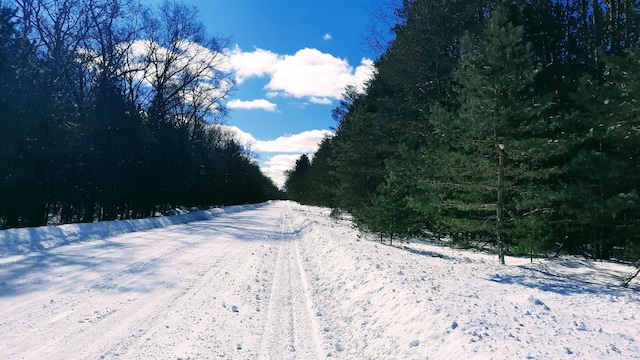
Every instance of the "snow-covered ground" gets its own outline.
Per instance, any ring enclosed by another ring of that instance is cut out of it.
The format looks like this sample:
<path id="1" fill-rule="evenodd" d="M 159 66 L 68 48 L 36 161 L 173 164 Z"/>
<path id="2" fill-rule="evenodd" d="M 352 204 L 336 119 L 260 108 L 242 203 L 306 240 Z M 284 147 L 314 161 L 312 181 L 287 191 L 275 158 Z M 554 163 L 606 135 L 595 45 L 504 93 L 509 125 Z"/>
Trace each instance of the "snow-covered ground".
<path id="1" fill-rule="evenodd" d="M 0 327 L 0 359 L 306 359 L 331 358 L 346 359 L 524 359 L 563 359 L 640 358 L 640 286 L 636 280 L 628 289 L 619 286 L 622 277 L 632 272 L 631 266 L 569 258 L 550 261 L 507 258 L 507 266 L 499 266 L 494 256 L 415 242 L 393 247 L 366 240 L 348 222 L 330 219 L 326 210 L 282 201 L 218 211 L 197 221 L 129 233 L 98 228 L 112 225 L 91 224 L 94 230 L 84 231 L 81 224 L 75 231 L 48 228 L 0 231 Z M 66 232 L 76 234 L 72 241 L 64 238 Z"/>

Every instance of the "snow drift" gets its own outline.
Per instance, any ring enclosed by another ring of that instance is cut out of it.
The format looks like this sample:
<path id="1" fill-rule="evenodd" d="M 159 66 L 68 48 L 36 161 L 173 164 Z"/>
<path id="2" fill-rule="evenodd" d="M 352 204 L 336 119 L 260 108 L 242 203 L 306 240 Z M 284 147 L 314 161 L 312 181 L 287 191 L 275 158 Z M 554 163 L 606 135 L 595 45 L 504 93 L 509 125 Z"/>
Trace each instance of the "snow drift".
<path id="1" fill-rule="evenodd" d="M 52 226 L 0 230 L 0 257 L 4 256 L 24 254 L 34 251 L 38 251 L 89 240 L 97 240 L 120 234 L 146 230 L 195 221 L 209 220 L 222 214 L 228 214 L 256 208 L 265 204 L 243 205 L 215 208 L 207 210 L 166 216 L 129 220 L 122 220 Z"/>
<path id="2" fill-rule="evenodd" d="M 108 237 L 0 258 L 0 358 L 103 359 L 155 358 L 210 359 L 518 359 L 640 359 L 640 286 L 636 280 L 626 289 L 619 281 L 634 268 L 627 265 L 569 257 L 553 260 L 535 260 L 507 257 L 507 266 L 498 265 L 497 256 L 416 241 L 394 247 L 370 241 L 348 221 L 330 219 L 328 210 L 283 202 L 275 202 L 254 207 L 223 209 L 208 219 Z"/>

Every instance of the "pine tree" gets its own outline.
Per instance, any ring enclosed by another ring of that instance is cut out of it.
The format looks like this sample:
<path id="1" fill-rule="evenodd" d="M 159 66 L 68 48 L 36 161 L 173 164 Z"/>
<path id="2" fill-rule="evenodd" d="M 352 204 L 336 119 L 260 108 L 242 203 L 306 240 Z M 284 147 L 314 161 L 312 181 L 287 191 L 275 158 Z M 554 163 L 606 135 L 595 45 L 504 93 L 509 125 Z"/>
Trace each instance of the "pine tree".
<path id="1" fill-rule="evenodd" d="M 333 141 L 333 137 L 326 137 L 321 142 L 318 149 L 314 155 L 309 172 L 309 185 L 307 189 L 309 193 L 308 198 L 309 203 L 314 205 L 330 207 L 338 207 L 336 200 L 336 187 L 337 185 L 334 173 L 335 170 L 331 163 L 334 149 Z"/>
<path id="2" fill-rule="evenodd" d="M 417 196 L 412 203 L 427 214 L 434 214 L 434 206 L 438 209 L 440 226 L 454 237 L 488 238 L 490 233 L 497 234 L 497 244 L 501 263 L 503 263 L 503 245 L 508 223 L 513 224 L 518 217 L 516 213 L 522 207 L 545 207 L 544 202 L 537 204 L 532 199 L 543 198 L 544 180 L 554 170 L 545 168 L 547 159 L 553 151 L 549 144 L 547 130 L 551 124 L 544 115 L 546 99 L 535 96 L 533 89 L 534 79 L 539 70 L 534 63 L 530 45 L 523 40 L 523 29 L 510 23 L 506 9 L 498 8 L 492 14 L 478 39 L 468 34 L 462 41 L 462 59 L 454 77 L 457 83 L 456 96 L 459 105 L 453 112 L 442 106 L 434 106 L 431 119 L 437 135 L 431 147 L 423 150 L 422 160 L 429 159 L 421 187 L 430 195 L 430 201 L 423 202 Z M 532 209 L 528 209 L 527 214 L 536 214 Z"/>
<path id="3" fill-rule="evenodd" d="M 285 184 L 285 189 L 290 199 L 294 200 L 303 204 L 308 202 L 309 192 L 308 193 L 309 185 L 309 173 L 311 166 L 309 158 L 305 153 L 296 161 L 294 168 L 286 173 L 287 177 Z"/>
<path id="4" fill-rule="evenodd" d="M 640 136 L 637 130 L 640 126 L 638 102 L 640 96 L 638 60 L 640 56 L 639 50 L 630 50 L 622 55 L 600 53 L 599 72 L 584 75 L 572 95 L 575 105 L 573 112 L 567 117 L 565 131 L 572 133 L 569 143 L 571 147 L 567 160 L 563 182 L 567 187 L 562 194 L 564 202 L 568 205 L 564 215 L 570 221 L 566 231 L 583 241 L 573 244 L 575 252 L 584 243 L 589 243 L 587 251 L 591 256 L 599 258 L 610 258 L 614 246 L 628 248 L 627 240 L 638 241 L 632 229 L 638 229 L 637 217 L 640 213 L 640 202 L 638 198 L 638 185 L 640 181 L 639 160 L 640 152 L 639 147 Z"/>
<path id="5" fill-rule="evenodd" d="M 378 187 L 377 192 L 372 198 L 370 206 L 365 207 L 359 210 L 356 214 L 356 220 L 362 228 L 380 235 L 381 240 L 388 239 L 392 245 L 394 240 L 409 235 L 419 235 L 423 223 L 421 214 L 410 207 L 407 201 L 408 196 L 414 191 L 413 187 L 404 177 L 408 172 L 401 168 L 395 168 L 389 170 L 384 182 Z"/>
<path id="6" fill-rule="evenodd" d="M 393 28 L 396 38 L 388 50 L 376 63 L 377 74 L 368 86 L 366 94 L 352 101 L 348 111 L 340 111 L 341 120 L 336 133 L 333 161 L 337 183 L 337 196 L 340 206 L 353 212 L 369 207 L 387 173 L 387 163 L 398 159 L 400 148 L 417 149 L 424 144 L 432 130 L 428 120 L 430 108 L 434 101 L 447 97 L 453 71 L 459 59 L 458 43 L 465 30 L 478 29 L 483 12 L 481 1 L 465 1 L 419 0 L 403 2 L 404 7 L 397 12 L 404 21 Z M 366 222 L 366 217 L 361 215 L 360 220 Z"/>

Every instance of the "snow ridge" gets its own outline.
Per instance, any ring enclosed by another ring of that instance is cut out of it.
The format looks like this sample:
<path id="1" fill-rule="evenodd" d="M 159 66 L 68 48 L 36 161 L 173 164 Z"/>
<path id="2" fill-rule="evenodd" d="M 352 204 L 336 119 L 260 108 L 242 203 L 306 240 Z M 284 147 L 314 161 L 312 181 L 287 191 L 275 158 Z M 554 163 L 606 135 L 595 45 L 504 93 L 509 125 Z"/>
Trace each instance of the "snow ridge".
<path id="1" fill-rule="evenodd" d="M 220 208 L 213 208 L 208 210 L 176 215 L 130 220 L 121 220 L 79 224 L 69 224 L 54 226 L 47 226 L 31 228 L 20 228 L 4 230 L 0 230 L 0 257 L 5 257 L 11 255 L 25 254 L 30 252 L 44 250 L 79 242 L 90 240 L 98 240 L 119 234 L 128 233 L 196 221 L 210 220 L 222 214 L 230 214 L 241 211 L 253 209 L 268 203 L 253 205 L 243 205 Z"/>
<path id="2" fill-rule="evenodd" d="M 268 301 L 268 310 L 261 345 L 261 357 L 268 359 L 293 359 L 302 358 L 306 359 L 321 358 L 321 345 L 315 320 L 312 314 L 311 302 L 306 285 L 305 274 L 298 254 L 296 234 L 297 230 L 293 225 L 290 205 L 286 204 L 282 211 L 277 226 L 277 232 L 280 236 L 277 259 L 272 280 L 272 289 Z"/>
<path id="3" fill-rule="evenodd" d="M 350 221 L 330 219 L 328 209 L 303 206 L 288 202 L 274 202 L 238 211 L 225 212 L 210 219 L 119 235 L 0 258 L 0 359 L 147 359 L 158 358 L 185 359 L 452 359 L 640 359 L 640 284 L 634 282 L 626 289 L 619 282 L 633 268 L 622 264 L 587 261 L 569 257 L 551 261 L 507 258 L 507 266 L 498 266 L 496 256 L 415 241 L 396 247 L 380 244 L 359 233 Z"/>

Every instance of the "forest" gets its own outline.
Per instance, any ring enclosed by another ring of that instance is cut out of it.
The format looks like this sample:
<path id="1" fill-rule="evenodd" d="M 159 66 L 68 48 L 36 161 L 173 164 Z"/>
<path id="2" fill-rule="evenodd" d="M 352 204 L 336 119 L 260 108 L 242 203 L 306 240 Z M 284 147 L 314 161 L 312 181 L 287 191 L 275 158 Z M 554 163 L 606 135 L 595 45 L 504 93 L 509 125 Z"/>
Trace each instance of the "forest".
<path id="1" fill-rule="evenodd" d="M 640 258 L 640 103 L 640 2 L 632 0 L 404 0 L 394 11 L 396 23 L 390 30 L 393 36 L 376 62 L 377 72 L 363 95 L 348 87 L 339 106 L 331 113 L 337 122 L 335 136 L 324 139 L 318 151 L 311 156 L 302 155 L 287 175 L 286 189 L 290 197 L 304 204 L 327 206 L 350 213 L 358 226 L 388 241 L 414 235 L 450 240 L 460 245 L 489 247 L 497 252 L 502 263 L 505 253 L 520 255 L 553 255 L 562 251 L 596 259 L 636 260 Z"/>
<path id="2" fill-rule="evenodd" d="M 13 0 L 0 2 L 0 228 L 135 218 L 164 214 L 177 207 L 198 207 L 260 202 L 282 196 L 280 190 L 262 172 L 247 150 L 219 127 L 226 115 L 223 99 L 234 89 L 235 84 L 222 53 L 229 39 L 209 36 L 199 19 L 197 9 L 184 3 L 167 1 L 150 8 L 132 0 Z"/>

